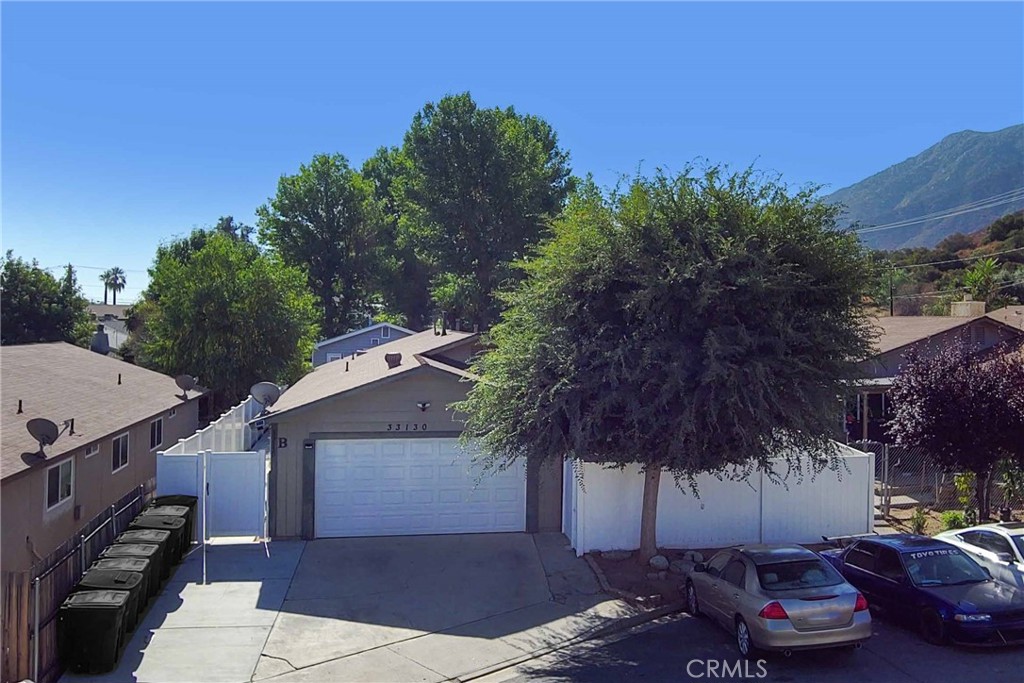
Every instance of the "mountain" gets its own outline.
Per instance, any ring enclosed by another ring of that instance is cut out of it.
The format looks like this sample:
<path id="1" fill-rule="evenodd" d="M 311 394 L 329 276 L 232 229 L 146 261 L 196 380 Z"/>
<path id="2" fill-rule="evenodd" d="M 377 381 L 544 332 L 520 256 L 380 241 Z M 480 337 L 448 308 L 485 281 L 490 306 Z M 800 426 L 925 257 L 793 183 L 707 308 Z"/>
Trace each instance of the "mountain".
<path id="1" fill-rule="evenodd" d="M 970 233 L 990 223 L 998 217 L 1024 207 L 1024 123 L 993 132 L 962 131 L 948 136 L 922 153 L 892 166 L 853 185 L 841 189 L 825 197 L 826 202 L 845 204 L 846 211 L 840 224 L 844 226 L 857 222 L 862 227 L 885 225 L 936 214 L 935 218 L 901 227 L 862 233 L 862 239 L 870 248 L 891 249 L 922 246 L 931 247 L 953 232 Z M 973 210 L 943 217 L 958 207 Z M 1010 200 L 995 206 L 978 208 L 1004 199 Z M 981 201 L 994 197 L 992 202 Z"/>

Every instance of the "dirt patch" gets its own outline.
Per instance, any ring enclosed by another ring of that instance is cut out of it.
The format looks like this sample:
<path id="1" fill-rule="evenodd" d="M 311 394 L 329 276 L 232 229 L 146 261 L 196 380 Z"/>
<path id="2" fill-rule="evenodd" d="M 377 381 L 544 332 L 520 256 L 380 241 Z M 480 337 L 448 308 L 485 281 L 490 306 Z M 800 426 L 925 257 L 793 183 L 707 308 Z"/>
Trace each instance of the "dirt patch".
<path id="1" fill-rule="evenodd" d="M 892 508 L 886 520 L 893 529 L 902 533 L 912 533 L 911 520 L 914 514 L 914 509 Z M 943 512 L 925 508 L 924 513 L 926 520 L 924 534 L 930 536 L 945 530 L 941 516 Z M 1024 520 L 1024 512 L 1014 512 L 1013 520 Z M 979 523 L 991 523 L 997 521 L 996 519 L 988 519 Z"/>

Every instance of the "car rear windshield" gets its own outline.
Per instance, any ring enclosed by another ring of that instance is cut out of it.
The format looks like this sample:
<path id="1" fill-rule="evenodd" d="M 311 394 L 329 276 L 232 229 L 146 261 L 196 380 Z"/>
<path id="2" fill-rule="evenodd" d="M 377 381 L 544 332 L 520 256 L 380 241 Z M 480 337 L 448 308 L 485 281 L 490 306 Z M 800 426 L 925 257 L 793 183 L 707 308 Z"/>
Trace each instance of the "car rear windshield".
<path id="1" fill-rule="evenodd" d="M 762 588 L 768 591 L 779 591 L 826 587 L 838 585 L 843 582 L 842 577 L 824 561 L 819 559 L 802 560 L 762 565 L 757 566 L 758 577 Z"/>
<path id="2" fill-rule="evenodd" d="M 914 584 L 920 586 L 958 585 L 986 581 L 989 577 L 979 565 L 957 548 L 951 547 L 903 553 L 903 561 Z"/>

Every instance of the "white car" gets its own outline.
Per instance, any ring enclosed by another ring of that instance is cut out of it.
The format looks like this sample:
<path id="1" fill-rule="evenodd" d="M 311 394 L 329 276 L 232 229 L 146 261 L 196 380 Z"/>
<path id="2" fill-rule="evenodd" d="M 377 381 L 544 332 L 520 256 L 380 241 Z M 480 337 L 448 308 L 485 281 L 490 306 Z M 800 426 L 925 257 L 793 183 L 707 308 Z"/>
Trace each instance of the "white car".
<path id="1" fill-rule="evenodd" d="M 987 568 L 995 579 L 1014 585 L 1019 588 L 1024 588 L 1024 522 L 1008 522 L 982 525 L 967 528 L 952 530 L 939 533 L 935 537 L 958 547 L 971 555 L 978 563 Z"/>

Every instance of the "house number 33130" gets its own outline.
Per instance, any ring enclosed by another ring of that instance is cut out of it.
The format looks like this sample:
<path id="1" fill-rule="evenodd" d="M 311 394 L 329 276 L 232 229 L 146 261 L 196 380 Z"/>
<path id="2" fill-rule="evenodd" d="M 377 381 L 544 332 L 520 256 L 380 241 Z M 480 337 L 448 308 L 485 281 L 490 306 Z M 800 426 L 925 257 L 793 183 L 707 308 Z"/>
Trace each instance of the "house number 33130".
<path id="1" fill-rule="evenodd" d="M 387 431 L 427 431 L 427 423 L 387 423 Z"/>

